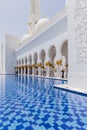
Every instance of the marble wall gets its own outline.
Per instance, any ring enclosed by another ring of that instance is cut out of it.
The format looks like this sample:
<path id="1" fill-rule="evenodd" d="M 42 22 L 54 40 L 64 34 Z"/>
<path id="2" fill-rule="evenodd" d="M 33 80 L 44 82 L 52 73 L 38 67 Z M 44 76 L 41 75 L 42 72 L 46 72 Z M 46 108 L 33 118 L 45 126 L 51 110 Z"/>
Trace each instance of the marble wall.
<path id="1" fill-rule="evenodd" d="M 69 17 L 68 21 L 69 37 L 69 84 L 70 84 L 75 87 L 78 87 L 83 89 L 87 89 L 87 79 L 86 81 L 87 77 L 87 0 L 70 0 L 68 4 L 69 4 L 68 9 L 68 13 Z"/>
<path id="2" fill-rule="evenodd" d="M 14 68 L 16 64 L 16 61 L 15 50 L 18 46 L 19 42 L 19 39 L 15 36 L 7 34 L 6 33 L 4 45 L 3 49 L 4 53 L 4 55 L 3 53 L 4 57 L 3 61 L 4 59 L 3 64 L 3 72 L 1 73 L 6 74 L 14 74 L 15 72 Z"/>

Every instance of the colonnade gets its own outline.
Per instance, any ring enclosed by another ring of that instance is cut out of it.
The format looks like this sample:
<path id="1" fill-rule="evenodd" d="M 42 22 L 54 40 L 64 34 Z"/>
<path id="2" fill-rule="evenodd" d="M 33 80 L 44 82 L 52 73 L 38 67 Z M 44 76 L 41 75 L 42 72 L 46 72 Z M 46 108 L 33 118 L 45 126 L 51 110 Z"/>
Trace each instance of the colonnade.
<path id="1" fill-rule="evenodd" d="M 56 52 L 56 48 L 53 44 L 49 49 L 48 58 L 50 60 L 46 61 L 47 57 L 46 59 L 46 53 L 44 49 L 43 48 L 39 54 L 36 52 L 32 55 L 30 54 L 27 56 L 25 56 L 21 58 L 17 59 L 17 67 L 16 65 L 15 70 L 16 74 L 25 75 L 32 75 L 43 76 L 52 77 L 67 78 L 68 70 L 68 63 L 66 63 L 66 57 L 62 55 L 60 59 L 57 59 L 55 62 Z M 39 58 L 38 56 L 39 55 Z"/>

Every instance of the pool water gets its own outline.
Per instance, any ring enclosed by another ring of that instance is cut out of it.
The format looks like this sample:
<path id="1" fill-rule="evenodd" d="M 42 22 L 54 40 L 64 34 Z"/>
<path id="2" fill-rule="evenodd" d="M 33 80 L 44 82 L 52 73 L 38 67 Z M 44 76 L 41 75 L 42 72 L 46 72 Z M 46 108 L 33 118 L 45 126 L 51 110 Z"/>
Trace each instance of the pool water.
<path id="1" fill-rule="evenodd" d="M 73 93 L 58 89 L 54 88 L 54 84 L 57 84 L 66 83 L 67 81 L 56 80 L 48 79 L 34 77 L 20 76 L 10 75 L 4 76 L 6 75 L 0 75 L 0 130 L 87 130 L 87 96 L 83 96 Z"/>

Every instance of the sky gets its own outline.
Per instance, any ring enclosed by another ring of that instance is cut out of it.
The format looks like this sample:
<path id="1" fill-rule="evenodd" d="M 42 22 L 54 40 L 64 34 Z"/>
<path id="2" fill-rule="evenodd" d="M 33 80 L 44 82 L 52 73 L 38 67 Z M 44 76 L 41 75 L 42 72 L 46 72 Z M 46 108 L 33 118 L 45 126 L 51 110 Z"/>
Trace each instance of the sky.
<path id="1" fill-rule="evenodd" d="M 27 25 L 29 17 L 29 8 L 30 0 L 0 0 L 0 42 L 4 41 L 5 35 L 6 34 L 11 34 L 16 36 L 21 39 L 27 32 L 28 34 L 28 25 Z M 56 15 L 56 13 L 62 9 L 65 5 L 66 0 L 40 0 L 40 5 L 41 17 L 44 17 L 45 16 L 51 19 L 52 17 Z"/>

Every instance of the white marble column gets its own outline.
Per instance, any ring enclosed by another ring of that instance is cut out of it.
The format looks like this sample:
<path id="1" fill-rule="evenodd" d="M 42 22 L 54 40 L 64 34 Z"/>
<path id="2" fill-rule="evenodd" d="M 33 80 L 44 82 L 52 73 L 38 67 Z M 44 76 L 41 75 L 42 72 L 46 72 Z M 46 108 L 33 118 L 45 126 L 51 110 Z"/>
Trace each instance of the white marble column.
<path id="1" fill-rule="evenodd" d="M 42 76 L 44 76 L 43 73 L 43 68 L 41 68 L 41 72 Z"/>
<path id="2" fill-rule="evenodd" d="M 21 68 L 21 76 L 23 73 L 23 68 Z"/>
<path id="3" fill-rule="evenodd" d="M 27 75 L 31 75 L 30 74 L 29 71 L 30 73 L 30 68 L 28 66 L 27 71 Z"/>
<path id="4" fill-rule="evenodd" d="M 61 75 L 61 69 L 60 65 L 57 65 L 57 75 L 60 79 Z"/>
<path id="5" fill-rule="evenodd" d="M 18 76 L 20 73 L 20 68 L 18 68 Z"/>
<path id="6" fill-rule="evenodd" d="M 43 69 L 41 67 L 41 76 L 43 76 Z"/>
<path id="7" fill-rule="evenodd" d="M 41 67 L 38 67 L 38 75 L 41 76 Z"/>
<path id="8" fill-rule="evenodd" d="M 46 76 L 49 77 L 50 77 L 50 67 L 48 65 L 46 68 Z"/>
<path id="9" fill-rule="evenodd" d="M 24 75 L 26 75 L 26 67 L 24 67 Z"/>
<path id="10" fill-rule="evenodd" d="M 32 67 L 32 75 L 36 74 L 34 73 L 35 71 L 35 69 L 36 68 Z"/>

